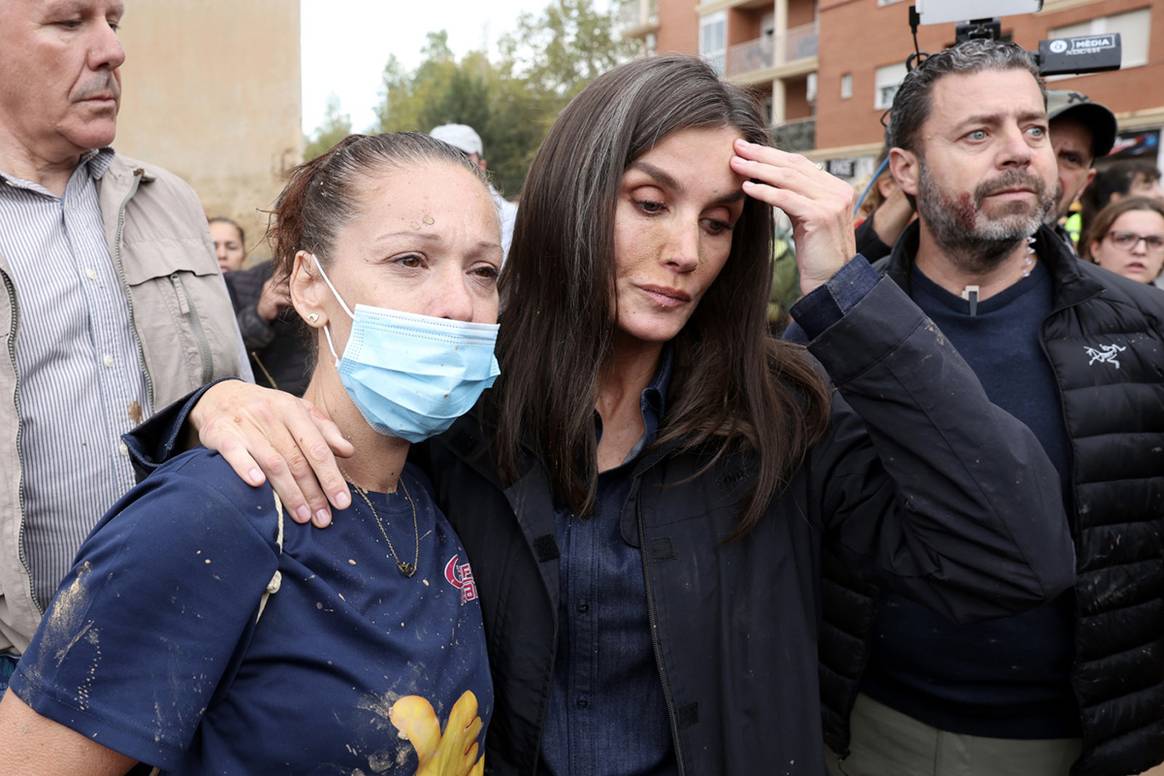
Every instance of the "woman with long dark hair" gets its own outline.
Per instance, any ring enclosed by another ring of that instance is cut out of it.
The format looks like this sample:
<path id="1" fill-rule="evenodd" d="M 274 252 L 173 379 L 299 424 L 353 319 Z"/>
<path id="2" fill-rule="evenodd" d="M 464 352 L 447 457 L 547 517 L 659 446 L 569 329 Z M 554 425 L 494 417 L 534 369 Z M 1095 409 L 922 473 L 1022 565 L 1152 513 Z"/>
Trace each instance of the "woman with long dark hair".
<path id="1" fill-rule="evenodd" d="M 752 773 L 824 774 L 816 646 L 821 620 L 821 553 L 825 544 L 851 562 L 879 570 L 897 588 L 956 619 L 982 618 L 1037 604 L 1073 581 L 1071 541 L 1061 520 L 1057 475 L 1030 431 L 990 403 L 968 367 L 908 298 L 854 255 L 850 188 L 804 158 L 773 149 L 754 101 L 695 58 L 655 57 L 626 64 L 594 80 L 560 115 L 530 168 L 503 278 L 499 382 L 474 411 L 420 450 L 437 498 L 466 545 L 483 611 L 497 700 L 486 749 L 491 767 L 501 774 Z M 771 272 L 772 206 L 784 209 L 793 222 L 804 298 L 792 312 L 812 339 L 809 350 L 768 337 L 765 313 Z M 261 390 L 225 384 L 210 390 L 260 406 Z M 221 399 L 208 395 L 198 423 L 223 416 Z M 238 443 L 237 428 L 211 424 L 209 436 Z"/>

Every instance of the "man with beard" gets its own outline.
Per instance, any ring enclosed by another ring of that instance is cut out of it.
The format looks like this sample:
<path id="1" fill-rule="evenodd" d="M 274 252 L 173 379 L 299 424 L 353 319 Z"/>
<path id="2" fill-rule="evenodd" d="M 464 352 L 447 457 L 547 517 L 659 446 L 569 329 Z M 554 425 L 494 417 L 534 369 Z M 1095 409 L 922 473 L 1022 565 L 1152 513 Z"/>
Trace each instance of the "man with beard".
<path id="1" fill-rule="evenodd" d="M 121 90 L 119 69 L 125 55 L 116 34 L 123 12 L 121 0 L 5 0 L 0 3 L 0 267 L 0 334 L 7 357 L 0 361 L 0 671 L 1 690 L 80 545 L 100 516 L 135 483 L 127 449 L 119 438 L 159 408 L 216 376 L 250 374 L 199 202 L 188 185 L 160 168 L 125 158 L 112 150 Z"/>
<path id="2" fill-rule="evenodd" d="M 1125 776 L 1164 761 L 1164 567 L 1160 537 L 1164 501 L 1164 298 L 1157 291 L 1077 261 L 1043 219 L 1055 207 L 1056 160 L 1050 139 L 1043 87 L 1029 55 L 1014 44 L 974 40 L 934 55 L 909 74 L 895 97 L 890 126 L 892 176 L 917 205 L 919 215 L 879 267 L 909 293 L 974 369 L 991 400 L 1028 424 L 1061 474 L 1066 510 L 1031 515 L 1032 520 L 1068 520 L 1076 541 L 1078 578 L 1074 590 L 1046 606 L 1017 616 L 975 624 L 956 624 L 827 558 L 821 677 L 830 771 L 847 776 L 1063 776 L 1069 772 L 1094 776 Z"/>
<path id="3" fill-rule="evenodd" d="M 1078 92 L 1048 91 L 1047 96 L 1047 108 L 1052 146 L 1056 156 L 1057 166 L 1056 205 L 1047 215 L 1047 223 L 1065 242 L 1074 253 L 1078 233 L 1073 237 L 1061 223 L 1070 213 L 1071 207 L 1096 177 L 1095 160 L 1107 155 L 1113 147 L 1118 129 L 1118 124 L 1114 114 L 1103 105 L 1090 101 L 1087 96 Z"/>

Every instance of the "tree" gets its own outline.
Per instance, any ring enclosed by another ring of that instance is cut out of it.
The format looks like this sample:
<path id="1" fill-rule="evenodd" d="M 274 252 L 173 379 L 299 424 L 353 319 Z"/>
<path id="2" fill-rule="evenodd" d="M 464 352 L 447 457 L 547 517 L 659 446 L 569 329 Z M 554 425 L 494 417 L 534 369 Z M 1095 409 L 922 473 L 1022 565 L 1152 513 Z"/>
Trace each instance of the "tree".
<path id="1" fill-rule="evenodd" d="M 457 62 L 444 31 L 429 33 L 422 51 L 422 61 L 415 71 L 407 71 L 391 56 L 384 70 L 384 90 L 378 111 L 381 131 L 429 131 L 436 125 L 461 122 L 472 126 L 481 136 L 490 172 L 499 191 L 512 198 L 519 193 L 527 168 L 550 125 L 567 101 L 596 76 L 633 55 L 633 47 L 620 39 L 614 28 L 612 16 L 596 11 L 591 0 L 555 0 L 539 15 L 524 14 L 519 20 L 516 31 L 500 40 L 498 53 L 493 60 L 484 52 L 474 50 Z"/>
<path id="2" fill-rule="evenodd" d="M 544 92 L 563 98 L 562 105 L 599 75 L 634 56 L 636 49 L 633 43 L 623 39 L 616 29 L 611 15 L 597 11 L 590 0 L 557 0 L 546 7 L 539 17 L 526 13 L 519 18 L 516 32 L 502 41 L 501 48 L 517 63 L 529 82 Z"/>
<path id="3" fill-rule="evenodd" d="M 340 114 L 340 104 L 339 99 L 335 94 L 331 94 L 328 99 L 323 121 L 306 141 L 304 152 L 304 160 L 309 161 L 321 155 L 329 150 L 338 142 L 351 133 L 351 122 L 349 114 Z"/>

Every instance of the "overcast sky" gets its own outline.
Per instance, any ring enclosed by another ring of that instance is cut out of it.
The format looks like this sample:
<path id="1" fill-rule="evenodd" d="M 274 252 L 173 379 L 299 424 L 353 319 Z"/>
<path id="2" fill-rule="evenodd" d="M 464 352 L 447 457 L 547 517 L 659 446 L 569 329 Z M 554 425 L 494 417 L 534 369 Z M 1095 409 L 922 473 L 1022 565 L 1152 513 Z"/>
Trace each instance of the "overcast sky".
<path id="1" fill-rule="evenodd" d="M 523 11 L 540 12 L 551 0 L 332 0 L 301 0 L 302 124 L 305 134 L 314 130 L 322 120 L 329 94 L 337 94 L 343 111 L 351 116 L 354 131 L 364 131 L 374 120 L 374 106 L 379 102 L 382 71 L 391 53 L 407 67 L 416 67 L 427 32 L 446 29 L 451 47 L 458 56 L 483 47 L 494 53 L 497 39 L 514 28 L 516 20 Z M 607 7 L 607 2 L 600 0 L 599 7 Z"/>

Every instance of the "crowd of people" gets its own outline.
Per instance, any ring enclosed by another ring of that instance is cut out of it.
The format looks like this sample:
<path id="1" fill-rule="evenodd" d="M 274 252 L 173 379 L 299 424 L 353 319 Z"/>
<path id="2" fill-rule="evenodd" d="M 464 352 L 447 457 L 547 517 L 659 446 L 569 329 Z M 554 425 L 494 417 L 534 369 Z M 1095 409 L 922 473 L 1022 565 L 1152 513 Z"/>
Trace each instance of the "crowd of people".
<path id="1" fill-rule="evenodd" d="M 1116 144 L 1116 116 L 1078 93 L 1047 92 L 1030 55 L 1015 44 L 974 39 L 929 56 L 906 76 L 889 114 L 882 175 L 857 222 L 854 189 L 804 157 L 774 148 L 756 100 L 690 56 L 643 57 L 599 76 L 566 106 L 535 155 L 516 207 L 490 186 L 481 138 L 465 124 L 349 138 L 295 169 L 273 208 L 270 259 L 247 266 L 247 239 L 237 221 L 202 211 L 190 187 L 164 170 L 113 151 L 121 86 L 118 0 L 0 3 L 0 319 L 10 358 L 1 369 L 5 471 L 0 503 L 0 772 L 39 774 L 209 773 L 608 774 L 791 774 L 815 776 L 1129 776 L 1164 762 L 1164 296 L 1164 194 L 1151 164 L 1101 161 Z M 769 324 L 775 211 L 790 221 L 800 295 L 782 337 Z"/>

